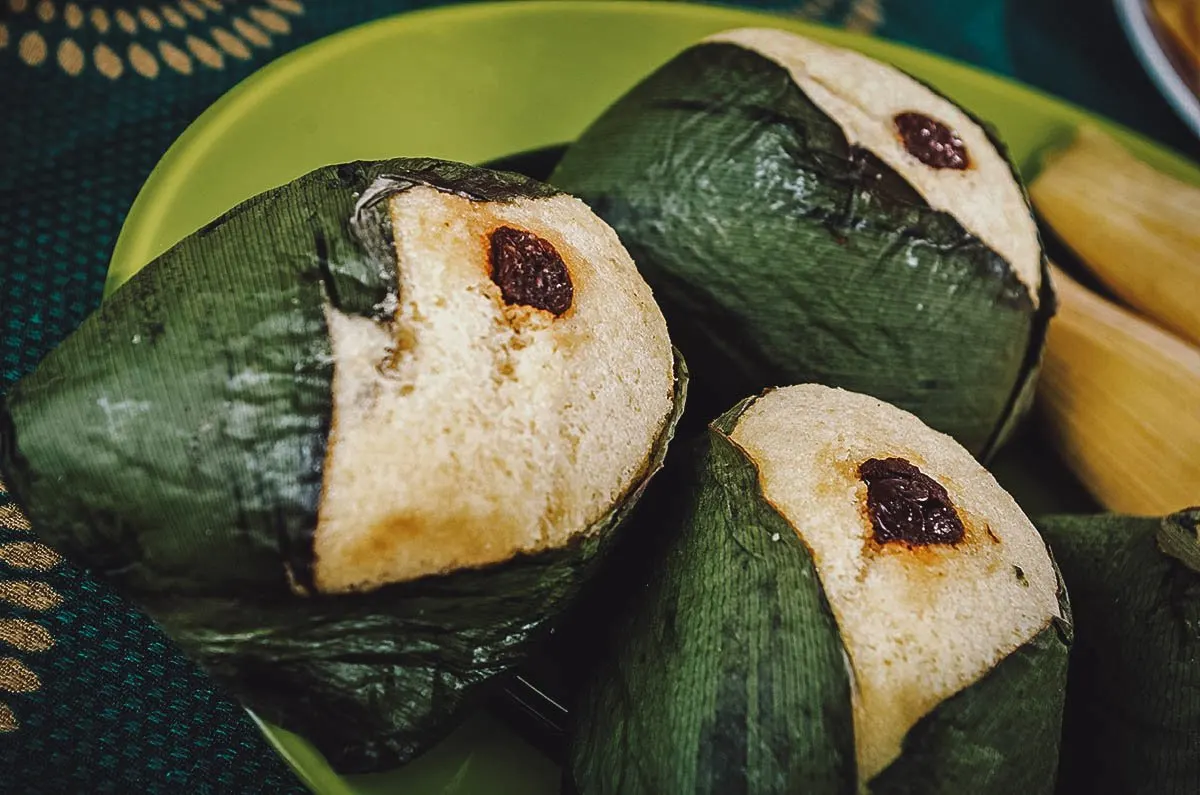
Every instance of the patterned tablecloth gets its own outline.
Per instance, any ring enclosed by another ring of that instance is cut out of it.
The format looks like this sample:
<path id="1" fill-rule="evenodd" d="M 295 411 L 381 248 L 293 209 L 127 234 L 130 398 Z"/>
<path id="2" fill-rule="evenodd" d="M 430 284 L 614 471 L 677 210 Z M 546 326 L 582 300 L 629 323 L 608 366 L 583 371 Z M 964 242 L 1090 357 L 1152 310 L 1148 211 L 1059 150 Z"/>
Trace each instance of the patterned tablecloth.
<path id="1" fill-rule="evenodd" d="M 435 3 L 412 0 L 74 0 L 0 0 L 0 392 L 28 371 L 99 302 L 108 259 L 126 212 L 151 168 L 188 123 L 231 86 L 283 53 L 349 25 Z M 0 793 L 115 793 L 305 792 L 234 702 L 218 691 L 154 626 L 101 585 L 36 541 L 26 521 L 0 490 Z M 749 0 L 739 5 L 816 19 L 902 41 L 1016 77 L 1116 119 L 1196 158 L 1200 144 L 1171 113 L 1138 65 L 1107 2 L 1066 0 Z"/>

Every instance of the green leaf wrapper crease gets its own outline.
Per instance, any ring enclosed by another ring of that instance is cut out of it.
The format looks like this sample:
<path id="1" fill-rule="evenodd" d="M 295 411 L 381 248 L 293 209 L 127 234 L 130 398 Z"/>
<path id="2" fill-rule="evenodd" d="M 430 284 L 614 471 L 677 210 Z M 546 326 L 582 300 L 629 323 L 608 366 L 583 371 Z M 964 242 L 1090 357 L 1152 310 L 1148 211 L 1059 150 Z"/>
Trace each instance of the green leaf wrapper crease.
<path id="1" fill-rule="evenodd" d="M 992 453 L 1011 429 L 1010 415 L 1028 404 L 1030 369 L 1053 303 L 1035 310 L 1030 295 L 1007 262 L 962 227 L 950 214 L 935 211 L 896 173 L 864 150 L 849 146 L 840 127 L 804 94 L 781 65 L 736 45 L 711 43 L 688 49 L 622 97 L 568 148 L 550 182 L 585 200 L 618 231 L 664 309 L 672 335 L 694 368 L 693 412 L 712 417 L 741 397 L 769 386 L 816 381 L 871 394 L 913 412 L 935 428 L 952 435 L 979 457 Z M 794 261 L 779 262 L 780 250 L 800 252 Z M 946 343 L 932 350 L 928 340 L 941 338 Z M 870 307 L 872 323 L 863 323 L 864 307 Z"/>
<path id="2" fill-rule="evenodd" d="M 650 478 L 660 469 L 685 399 L 687 377 L 682 358 L 678 358 L 674 411 L 647 463 L 645 474 L 609 513 L 565 547 L 522 556 L 492 566 L 391 585 L 369 593 L 262 601 L 249 612 L 244 604 L 222 599 L 165 599 L 161 605 L 147 602 L 147 610 L 171 630 L 172 637 L 239 693 L 260 716 L 309 739 L 342 772 L 364 771 L 406 761 L 441 740 L 474 703 L 470 695 L 484 682 L 518 663 L 547 627 L 555 613 L 570 602 L 603 559 L 615 530 L 633 510 Z"/>
<path id="3" fill-rule="evenodd" d="M 307 738 L 343 773 L 374 770 L 402 763 L 442 738 L 483 681 L 512 665 L 573 593 L 661 463 L 684 403 L 688 373 L 677 351 L 674 406 L 640 476 L 609 512 L 564 548 L 350 596 L 296 596 L 288 580 L 311 584 L 312 549 L 332 407 L 333 363 L 325 312 L 330 308 L 383 321 L 398 281 L 386 196 L 422 184 L 484 202 L 546 197 L 560 192 L 526 177 L 425 158 L 325 167 L 235 207 L 177 245 L 128 281 L 0 402 L 0 477 L 28 513 L 40 537 L 69 558 L 96 572 L 151 615 L 179 645 L 260 716 Z"/>
<path id="4" fill-rule="evenodd" d="M 1014 389 L 1002 422 L 996 426 L 994 435 L 979 456 L 981 461 L 987 462 L 1012 438 L 1021 422 L 1028 414 L 1034 403 L 1037 382 L 1043 362 L 1046 338 L 1051 320 L 1057 312 L 1058 300 L 1054 290 L 1041 225 L 1035 223 L 1034 229 L 1041 252 L 1039 297 L 1021 378 Z M 1007 146 L 992 123 L 956 103 L 956 107 L 983 130 L 988 140 L 1009 166 L 1010 172 L 1029 214 L 1036 216 L 1026 183 L 1019 172 Z M 911 74 L 905 73 L 933 93 L 950 101 L 942 92 L 930 83 Z"/>
<path id="5" fill-rule="evenodd" d="M 618 624 L 613 646 L 586 687 L 578 707 L 566 791 L 586 795 L 681 792 L 724 793 L 862 792 L 877 795 L 972 792 L 982 795 L 1051 794 L 1056 774 L 1072 619 L 1065 586 L 1055 564 L 1061 619 L 1056 619 L 969 686 L 943 701 L 907 732 L 900 757 L 869 782 L 857 780 L 851 699 L 853 672 L 811 554 L 800 534 L 763 495 L 756 465 L 727 435 L 757 398 L 747 398 L 713 423 L 700 442 L 691 475 L 677 473 L 676 494 L 654 519 L 666 528 L 644 527 L 643 532 L 674 533 L 664 554 L 656 557 L 647 590 Z"/>
<path id="6" fill-rule="evenodd" d="M 381 320 L 387 294 L 396 292 L 396 265 L 386 204 L 355 203 L 372 186 L 378 199 L 421 183 L 487 201 L 555 195 L 554 189 L 519 175 L 492 173 L 445 161 L 414 159 L 330 166 L 248 200 L 179 243 L 124 285 L 30 376 L 11 388 L 4 405 L 15 435 L 0 468 L 48 542 L 128 588 L 223 593 L 288 588 L 279 553 L 302 584 L 311 565 L 311 536 L 320 495 L 323 458 L 331 414 L 332 357 L 325 318 L 326 307 Z M 54 462 L 59 483 L 39 479 L 35 455 Z M 147 376 L 160 372 L 188 382 L 186 391 Z M 145 531 L 170 526 L 171 535 Z"/>
<path id="7" fill-rule="evenodd" d="M 677 506 L 686 516 L 652 582 L 617 635 L 623 639 L 580 701 L 571 757 L 571 787 L 583 795 L 659 793 L 854 793 L 856 776 L 849 673 L 842 644 L 808 552 L 791 526 L 757 493 L 757 469 L 719 429 L 719 423 L 700 440 L 696 473 L 701 485 Z"/>
<path id="8" fill-rule="evenodd" d="M 1074 638 L 1073 619 L 1063 578 L 1055 564 L 1059 584 L 1058 599 L 1063 618 L 1054 618 L 1049 626 L 1001 660 L 979 680 L 942 702 L 908 731 L 899 758 L 869 782 L 865 790 L 873 795 L 955 795 L 968 792 L 979 795 L 1052 794 L 1059 762 L 1061 724 L 1070 647 Z"/>
<path id="9" fill-rule="evenodd" d="M 1200 574 L 1200 508 L 1192 508 L 1175 514 L 1172 519 L 1161 523 L 1156 537 L 1158 548 L 1166 555 L 1174 559 L 1193 572 Z"/>
<path id="10" fill-rule="evenodd" d="M 1112 795 L 1190 795 L 1200 791 L 1200 572 L 1194 567 L 1200 548 L 1196 535 L 1200 508 L 1192 508 L 1163 518 L 1114 515 L 1046 516 L 1037 524 L 1055 551 L 1070 588 L 1077 627 L 1067 695 L 1058 792 L 1064 794 L 1080 792 Z"/>

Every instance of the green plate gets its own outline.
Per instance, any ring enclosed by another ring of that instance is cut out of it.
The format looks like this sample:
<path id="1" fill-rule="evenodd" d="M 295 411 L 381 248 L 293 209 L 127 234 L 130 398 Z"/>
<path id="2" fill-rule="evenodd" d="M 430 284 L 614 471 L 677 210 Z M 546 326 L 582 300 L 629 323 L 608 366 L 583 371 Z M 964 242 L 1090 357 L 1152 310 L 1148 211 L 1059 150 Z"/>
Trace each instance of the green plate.
<path id="1" fill-rule="evenodd" d="M 1124 129 L 1033 90 L 962 65 L 904 47 L 782 17 L 678 3 L 606 2 L 524 2 L 459 6 L 392 17 L 343 32 L 286 55 L 241 83 L 199 117 L 164 156 L 138 195 L 120 234 L 109 270 L 106 295 L 155 256 L 240 201 L 330 162 L 403 156 L 433 156 L 476 162 L 570 141 L 610 103 L 651 70 L 700 37 L 732 26 L 774 26 L 860 50 L 921 77 L 996 126 L 1028 179 L 1036 169 L 1039 152 L 1058 143 L 1081 123 L 1090 122 L 1108 131 L 1150 164 L 1200 185 L 1200 170 L 1181 158 Z M 549 795 L 558 791 L 557 770 L 549 760 L 485 715 L 479 715 L 435 749 L 401 770 L 368 776 L 338 777 L 309 745 L 289 733 L 264 725 L 264 733 L 318 793 L 438 793 L 444 795 Z M 1012 445 L 993 470 L 1030 513 L 1084 507 L 1088 502 L 1026 429 L 1024 443 Z"/>
<path id="2" fill-rule="evenodd" d="M 105 290 L 110 291 L 159 253 L 243 199 L 332 162 L 402 156 L 439 156 L 473 163 L 574 139 L 599 112 L 646 74 L 696 39 L 726 28 L 746 25 L 779 27 L 858 50 L 898 66 L 931 83 L 996 126 L 1028 178 L 1038 152 L 1084 122 L 1095 123 L 1115 136 L 1151 165 L 1200 183 L 1200 170 L 1144 138 L 1093 115 L 1011 81 L 910 48 L 786 18 L 691 4 L 627 2 L 523 2 L 458 6 L 397 16 L 344 31 L 283 56 L 235 87 L 197 119 L 162 158 L 132 206 L 116 245 Z"/>

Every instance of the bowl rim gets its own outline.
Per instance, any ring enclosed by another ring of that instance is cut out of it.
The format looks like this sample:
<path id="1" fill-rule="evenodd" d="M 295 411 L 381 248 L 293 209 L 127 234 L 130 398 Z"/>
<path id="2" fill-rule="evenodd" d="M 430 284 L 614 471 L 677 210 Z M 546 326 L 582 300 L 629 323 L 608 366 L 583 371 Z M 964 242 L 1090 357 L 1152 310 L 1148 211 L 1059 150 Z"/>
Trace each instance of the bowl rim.
<path id="1" fill-rule="evenodd" d="M 1189 87 L 1178 71 L 1155 30 L 1155 24 L 1151 18 L 1152 12 L 1145 0 L 1114 0 L 1117 15 L 1139 61 L 1168 103 L 1196 135 L 1200 137 L 1200 98 Z"/>

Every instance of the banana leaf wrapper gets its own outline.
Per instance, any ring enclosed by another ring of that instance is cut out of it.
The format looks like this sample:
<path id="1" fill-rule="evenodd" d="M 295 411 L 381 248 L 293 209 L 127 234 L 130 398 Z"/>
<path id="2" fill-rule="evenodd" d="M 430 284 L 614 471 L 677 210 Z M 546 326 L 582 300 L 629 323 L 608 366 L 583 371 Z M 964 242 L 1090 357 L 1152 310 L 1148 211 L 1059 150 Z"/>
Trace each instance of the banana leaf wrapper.
<path id="1" fill-rule="evenodd" d="M 1200 792 L 1200 538 L 1200 508 L 1190 508 L 1162 518 L 1110 514 L 1045 516 L 1037 523 L 1055 552 L 1070 588 L 1077 626 L 1067 694 L 1059 791 L 1065 793 L 1172 795 Z"/>
<path id="2" fill-rule="evenodd" d="M 642 580 L 627 585 L 637 593 L 626 601 L 609 640 L 610 649 L 586 681 L 574 710 L 568 762 L 562 782 L 563 795 L 635 795 L 672 792 L 756 795 L 802 793 L 914 793 L 1053 793 L 1073 620 L 1061 576 L 1057 598 L 1062 615 L 969 686 L 943 701 L 908 731 L 901 756 L 868 782 L 859 778 L 855 756 L 851 666 L 811 553 L 792 525 L 763 495 L 755 463 L 728 435 L 754 399 L 746 399 L 715 421 L 691 448 L 691 461 L 658 481 L 634 521 L 640 526 L 629 534 L 657 534 L 662 541 Z"/>
<path id="3" fill-rule="evenodd" d="M 312 594 L 313 541 L 332 406 L 333 361 L 325 308 L 382 320 L 398 280 L 387 197 L 422 184 L 482 202 L 553 196 L 559 192 L 526 177 L 431 159 L 402 159 L 329 166 L 248 200 L 185 239 L 130 279 L 0 402 L 0 475 L 45 542 L 101 577 L 150 615 L 187 654 L 256 714 L 311 741 L 339 772 L 370 772 L 401 764 L 448 734 L 485 682 L 516 664 L 554 616 L 568 604 L 661 463 L 685 401 L 686 369 L 677 355 L 673 411 L 647 458 L 644 473 L 606 515 L 567 545 L 485 567 L 394 584 L 361 594 Z"/>
<path id="4" fill-rule="evenodd" d="M 1055 623 L 999 662 L 993 670 L 973 685 L 948 699 L 913 728 L 906 737 L 902 756 L 869 783 L 865 790 L 873 795 L 953 795 L 957 793 L 1054 793 L 1058 767 L 1069 651 L 1073 642 L 1073 626 L 1064 588 L 1059 603 L 1068 619 Z"/>
<path id="5" fill-rule="evenodd" d="M 1030 406 L 1054 299 L 1043 255 L 1037 307 L 1007 261 L 965 229 L 953 214 L 936 210 L 899 174 L 865 148 L 850 146 L 842 129 L 809 98 L 781 65 L 746 48 L 710 41 L 689 48 L 654 72 L 607 109 L 566 151 L 549 182 L 583 199 L 618 232 L 660 302 L 674 340 L 691 363 L 693 416 L 712 418 L 745 395 L 785 384 L 816 382 L 869 394 L 911 412 L 985 461 L 1007 440 Z M 1008 164 L 1012 179 L 1018 179 L 1004 147 L 987 126 L 976 119 Z M 1023 212 L 1032 213 L 1022 186 Z"/>

